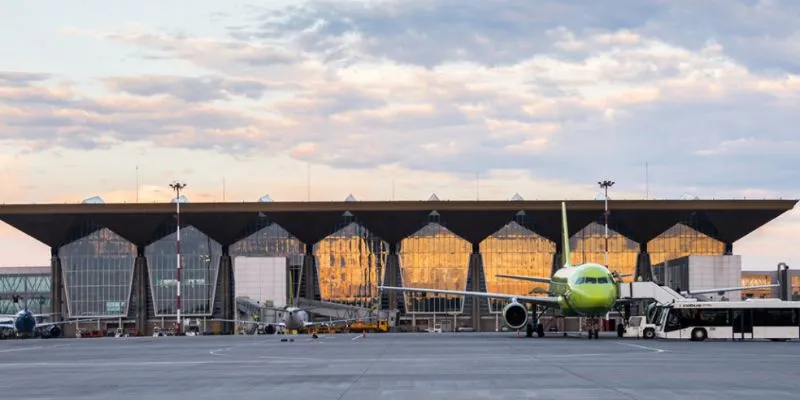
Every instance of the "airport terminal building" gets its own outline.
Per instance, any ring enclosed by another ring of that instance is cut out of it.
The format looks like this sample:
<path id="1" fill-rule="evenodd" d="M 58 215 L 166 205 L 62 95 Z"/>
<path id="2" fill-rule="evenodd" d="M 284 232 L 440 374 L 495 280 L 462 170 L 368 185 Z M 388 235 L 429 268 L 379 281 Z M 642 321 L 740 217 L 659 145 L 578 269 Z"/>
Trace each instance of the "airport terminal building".
<path id="1" fill-rule="evenodd" d="M 266 197 L 251 203 L 190 203 L 183 197 L 180 206 L 181 315 L 197 319 L 234 318 L 235 261 L 249 258 L 284 257 L 292 291 L 307 299 L 398 311 L 401 320 L 424 324 L 434 315 L 455 318 L 458 325 L 477 330 L 495 330 L 503 303 L 459 297 L 416 294 L 378 293 L 379 284 L 526 294 L 544 294 L 544 285 L 496 278 L 497 274 L 549 276 L 562 257 L 560 201 L 525 201 L 517 196 L 512 201 L 439 201 L 433 195 L 430 201 L 363 202 L 351 198 L 343 202 L 273 202 Z M 176 317 L 177 274 L 176 203 L 103 204 L 98 198 L 79 204 L 0 205 L 0 219 L 51 247 L 47 307 L 67 317 L 113 317 L 144 334 Z M 607 247 L 609 269 L 647 281 L 652 278 L 654 264 L 691 255 L 732 255 L 734 242 L 796 206 L 796 200 L 609 200 L 609 240 L 604 238 L 604 201 L 568 201 L 572 262 L 603 262 Z M 212 330 L 231 331 L 231 324 L 214 324 Z"/>

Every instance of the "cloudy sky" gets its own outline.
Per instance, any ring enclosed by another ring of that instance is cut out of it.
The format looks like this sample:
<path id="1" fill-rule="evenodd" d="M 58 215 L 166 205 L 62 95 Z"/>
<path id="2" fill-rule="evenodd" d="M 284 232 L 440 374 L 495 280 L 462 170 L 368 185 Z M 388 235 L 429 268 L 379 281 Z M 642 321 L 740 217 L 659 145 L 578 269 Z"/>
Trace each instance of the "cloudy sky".
<path id="1" fill-rule="evenodd" d="M 186 181 L 188 201 L 250 201 L 266 194 L 277 200 L 343 200 L 350 192 L 359 200 L 424 199 L 434 192 L 443 199 L 507 199 L 517 192 L 527 199 L 595 198 L 597 179 L 614 179 L 613 198 L 655 198 L 677 198 L 687 194 L 708 198 L 800 198 L 800 24 L 800 2 L 792 0 L 616 0 L 613 7 L 598 1 L 467 0 L 271 1 L 266 6 L 231 0 L 105 2 L 97 0 L 69 2 L 39 0 L 5 4 L 0 32 L 0 164 L 3 202 L 76 202 L 97 194 L 108 202 L 137 202 L 137 165 L 140 201 L 169 201 L 168 183 L 177 178 Z M 771 268 L 781 260 L 800 266 L 800 210 L 794 210 L 735 244 L 748 269 Z M 0 265 L 47 265 L 50 250 L 10 227 L 0 226 Z"/>

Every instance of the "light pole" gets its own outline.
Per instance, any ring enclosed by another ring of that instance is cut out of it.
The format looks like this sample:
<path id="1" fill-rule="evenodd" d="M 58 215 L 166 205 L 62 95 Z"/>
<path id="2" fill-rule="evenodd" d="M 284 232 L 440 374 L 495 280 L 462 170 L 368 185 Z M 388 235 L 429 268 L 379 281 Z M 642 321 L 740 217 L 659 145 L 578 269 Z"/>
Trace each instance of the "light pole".
<path id="1" fill-rule="evenodd" d="M 176 192 L 176 196 L 175 200 L 176 204 L 176 279 L 177 286 L 176 301 L 177 326 L 176 329 L 176 334 L 180 334 L 182 330 L 181 325 L 181 262 L 180 239 L 180 191 L 185 188 L 187 184 L 177 181 L 169 185 Z"/>
<path id="2" fill-rule="evenodd" d="M 604 251 L 604 264 L 608 267 L 609 260 L 608 259 L 608 221 L 609 217 L 608 202 L 608 189 L 616 183 L 608 180 L 598 181 L 598 185 L 604 190 L 604 215 L 605 229 L 604 238 L 605 242 Z"/>

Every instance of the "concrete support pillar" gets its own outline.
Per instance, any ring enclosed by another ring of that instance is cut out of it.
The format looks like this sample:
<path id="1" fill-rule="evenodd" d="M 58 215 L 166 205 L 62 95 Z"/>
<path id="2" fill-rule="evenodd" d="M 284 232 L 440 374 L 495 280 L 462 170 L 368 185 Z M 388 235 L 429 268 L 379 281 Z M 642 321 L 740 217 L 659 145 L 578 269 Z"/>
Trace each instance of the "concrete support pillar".
<path id="1" fill-rule="evenodd" d="M 57 314 L 53 316 L 52 321 L 62 321 L 68 318 L 68 310 L 66 306 L 66 295 L 64 286 L 62 264 L 59 256 L 58 255 L 58 248 L 54 247 L 51 250 L 51 312 Z"/>
<path id="2" fill-rule="evenodd" d="M 550 276 L 552 277 L 555 272 L 559 269 L 563 267 L 562 260 L 562 254 L 559 252 L 557 252 L 553 254 L 552 264 Z"/>
<path id="3" fill-rule="evenodd" d="M 136 320 L 136 326 L 141 335 L 153 335 L 148 328 L 148 321 L 151 317 L 148 305 L 151 298 L 149 275 L 147 267 L 147 260 L 144 254 L 144 246 L 137 246 L 137 256 L 134 263 L 134 283 L 135 287 L 133 289 L 136 296 L 136 303 L 132 305 L 134 308 L 134 313 Z"/>
<path id="4" fill-rule="evenodd" d="M 733 243 L 729 242 L 725 242 L 724 244 L 725 246 L 724 255 L 733 255 Z"/>
<path id="5" fill-rule="evenodd" d="M 555 251 L 553 255 L 552 262 L 551 271 L 550 276 L 552 277 L 556 271 L 563 267 L 564 264 L 562 259 L 563 255 L 563 243 L 557 240 L 553 243 L 555 243 Z"/>
<path id="6" fill-rule="evenodd" d="M 401 275 L 399 255 L 397 252 L 397 244 L 390 244 L 385 266 L 384 281 L 384 286 L 399 287 L 401 284 Z M 391 312 L 399 311 L 402 294 L 395 291 L 385 291 L 382 297 L 386 297 L 387 309 Z"/>
<path id="7" fill-rule="evenodd" d="M 229 246 L 223 246 L 222 250 L 222 254 L 219 261 L 218 277 L 219 283 L 219 294 L 221 301 L 221 318 L 231 320 L 235 319 L 236 315 L 235 308 L 235 291 L 234 289 L 232 259 L 229 254 Z M 228 334 L 234 333 L 234 323 L 228 322 L 224 322 L 222 331 Z M 215 299 L 210 299 L 212 306 Z"/>
<path id="8" fill-rule="evenodd" d="M 307 251 L 303 259 L 303 264 L 302 283 L 304 283 L 303 292 L 301 292 L 306 299 L 314 300 L 316 291 L 315 268 L 316 270 L 316 259 L 313 253 L 313 245 L 307 245 Z"/>
<path id="9" fill-rule="evenodd" d="M 634 280 L 638 281 L 641 276 L 641 281 L 652 281 L 653 277 L 650 254 L 647 251 L 647 243 L 641 244 L 640 242 L 640 250 L 637 259 L 636 267 L 635 271 Z"/>
<path id="10" fill-rule="evenodd" d="M 473 252 L 470 254 L 469 267 L 469 274 L 467 291 L 485 291 L 485 284 L 483 281 L 483 268 L 482 255 L 479 248 L 479 243 L 472 243 Z M 471 313 L 472 327 L 476 333 L 481 331 L 481 315 L 482 305 L 488 309 L 488 303 L 485 298 L 473 297 L 471 299 L 467 297 L 463 300 L 466 302 L 471 302 Z"/>

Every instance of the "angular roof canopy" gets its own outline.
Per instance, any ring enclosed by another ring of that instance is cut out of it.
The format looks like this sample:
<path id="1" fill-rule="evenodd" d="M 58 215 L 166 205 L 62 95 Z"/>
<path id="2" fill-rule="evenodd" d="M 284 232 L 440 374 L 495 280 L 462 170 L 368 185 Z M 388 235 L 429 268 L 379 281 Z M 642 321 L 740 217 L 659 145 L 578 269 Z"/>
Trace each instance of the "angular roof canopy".
<path id="1" fill-rule="evenodd" d="M 353 216 L 369 230 L 389 243 L 396 243 L 426 225 L 433 211 L 441 223 L 454 233 L 475 244 L 523 214 L 525 227 L 548 239 L 559 242 L 561 233 L 561 201 L 500 201 L 438 201 L 434 204 L 428 201 L 259 202 L 241 203 L 188 203 L 181 206 L 181 221 L 200 230 L 224 246 L 232 244 L 246 236 L 251 225 L 265 216 L 305 243 L 314 243 L 340 228 L 348 217 Z M 733 243 L 794 207 L 799 200 L 609 200 L 610 228 L 639 243 L 648 242 L 677 223 L 685 223 L 706 234 L 726 243 Z M 135 244 L 143 246 L 159 239 L 158 232 L 165 231 L 164 227 L 175 223 L 175 205 L 168 203 L 101 204 L 0 204 L 0 219 L 51 247 L 58 247 L 71 242 L 87 232 L 86 225 L 106 227 Z M 603 222 L 604 202 L 592 200 L 567 201 L 571 236 L 592 222 Z"/>

